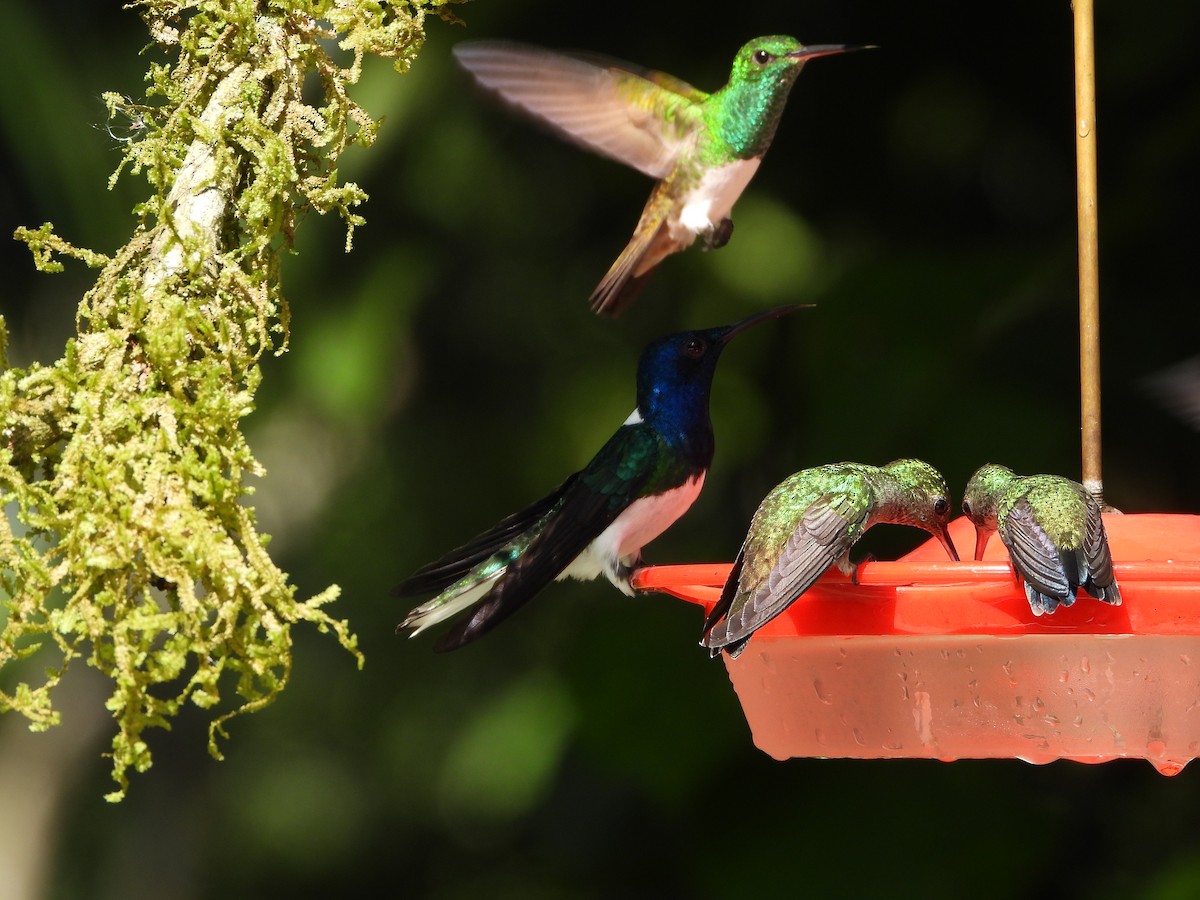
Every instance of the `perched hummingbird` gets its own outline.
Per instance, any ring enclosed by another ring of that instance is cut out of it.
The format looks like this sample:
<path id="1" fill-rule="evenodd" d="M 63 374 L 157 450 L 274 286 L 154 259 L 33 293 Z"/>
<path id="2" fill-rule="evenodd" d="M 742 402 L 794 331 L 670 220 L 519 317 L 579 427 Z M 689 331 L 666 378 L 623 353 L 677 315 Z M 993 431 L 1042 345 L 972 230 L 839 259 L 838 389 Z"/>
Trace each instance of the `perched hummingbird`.
<path id="1" fill-rule="evenodd" d="M 602 574 L 626 594 L 634 594 L 628 579 L 640 561 L 640 549 L 672 525 L 698 497 L 715 450 L 708 400 L 716 364 L 726 343 L 749 327 L 800 308 L 790 305 L 758 314 L 731 325 L 670 335 L 649 344 L 638 359 L 636 408 L 592 460 L 549 495 L 414 574 L 391 592 L 398 597 L 437 590 L 436 597 L 412 610 L 401 624 L 415 635 L 469 607 L 475 610 L 443 635 L 436 649 L 452 650 L 480 636 L 523 605 L 550 582 L 568 576 L 586 580 Z"/>
<path id="2" fill-rule="evenodd" d="M 849 549 L 876 523 L 890 523 L 917 526 L 936 536 L 954 561 L 960 559 L 947 530 L 950 508 L 949 494 L 944 477 L 927 463 L 914 459 L 898 459 L 882 467 L 846 462 L 800 470 L 776 486 L 759 505 L 719 599 L 706 620 L 701 644 L 717 655 L 723 649 L 736 659 L 755 632 L 786 609 L 834 565 L 848 575 L 858 568 L 849 562 Z"/>
<path id="3" fill-rule="evenodd" d="M 729 82 L 714 94 L 705 93 L 668 74 L 630 67 L 606 58 L 565 55 L 526 45 L 488 41 L 459 43 L 453 51 L 459 62 L 484 86 L 542 121 L 569 139 L 658 179 L 631 240 L 593 292 L 589 301 L 596 312 L 615 317 L 632 301 L 652 270 L 667 256 L 687 248 L 701 235 L 707 250 L 725 245 L 732 233 L 731 208 L 753 176 L 772 141 L 792 85 L 806 60 L 864 48 L 847 45 L 804 46 L 790 36 L 767 36 L 750 41 L 736 54 Z"/>
<path id="4" fill-rule="evenodd" d="M 975 471 L 964 491 L 963 510 L 976 527 L 975 559 L 981 559 L 991 534 L 998 530 L 1016 574 L 1022 582 L 1034 616 L 1053 613 L 1060 604 L 1069 607 L 1075 602 L 1077 589 L 1082 586 L 1091 596 L 1115 606 L 1121 603 L 1099 503 L 1082 485 L 1067 478 L 1053 475 L 1018 476 L 1005 466 L 988 464 Z"/>

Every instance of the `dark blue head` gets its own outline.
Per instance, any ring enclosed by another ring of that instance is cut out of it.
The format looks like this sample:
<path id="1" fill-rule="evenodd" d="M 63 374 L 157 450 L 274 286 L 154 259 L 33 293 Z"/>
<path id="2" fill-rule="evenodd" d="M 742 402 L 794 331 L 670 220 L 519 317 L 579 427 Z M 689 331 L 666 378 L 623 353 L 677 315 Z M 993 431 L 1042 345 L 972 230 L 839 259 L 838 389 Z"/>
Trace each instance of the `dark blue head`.
<path id="1" fill-rule="evenodd" d="M 706 439 L 711 449 L 711 425 L 709 419 L 709 400 L 715 367 L 723 349 L 733 337 L 755 324 L 784 315 L 802 307 L 786 306 L 760 313 L 731 325 L 668 335 L 649 344 L 640 357 L 637 376 L 637 407 L 643 421 L 654 427 L 672 444 L 681 448 Z"/>

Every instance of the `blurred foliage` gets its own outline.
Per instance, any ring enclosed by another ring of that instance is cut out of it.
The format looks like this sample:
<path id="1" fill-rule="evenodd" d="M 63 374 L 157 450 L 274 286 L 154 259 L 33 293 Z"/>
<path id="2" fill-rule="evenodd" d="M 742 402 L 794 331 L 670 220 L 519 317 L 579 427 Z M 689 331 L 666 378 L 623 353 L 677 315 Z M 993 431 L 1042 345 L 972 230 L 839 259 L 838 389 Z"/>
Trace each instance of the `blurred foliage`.
<path id="1" fill-rule="evenodd" d="M 633 365 L 643 343 L 668 331 L 724 323 L 774 303 L 818 305 L 740 339 L 723 358 L 714 393 L 716 464 L 693 511 L 647 550 L 655 563 L 730 559 L 762 494 L 795 469 L 844 458 L 876 463 L 911 453 L 935 463 L 958 489 L 981 462 L 1079 475 L 1070 3 L 1009 4 L 979 28 L 957 3 L 816 0 L 794 8 L 645 3 L 629 18 L 604 5 L 563 8 L 541 0 L 484 0 L 459 9 L 467 30 L 434 24 L 408 76 L 367 59 L 354 97 L 381 126 L 373 149 L 345 154 L 338 171 L 371 194 L 349 258 L 337 221 L 308 220 L 281 272 L 292 310 L 291 353 L 261 360 L 264 379 L 244 430 L 267 474 L 255 482 L 260 525 L 301 593 L 337 581 L 368 664 L 361 673 L 332 643 L 298 632 L 291 685 L 269 711 L 239 724 L 225 762 L 214 766 L 197 747 L 203 717 L 184 711 L 137 791 L 116 809 L 95 802 L 106 773 L 93 752 L 65 781 L 44 894 L 67 898 L 376 894 L 430 897 L 730 896 L 770 891 L 927 897 L 1179 897 L 1200 892 L 1200 767 L 1165 780 L 1143 762 L 1104 765 L 771 760 L 754 748 L 724 670 L 696 646 L 700 613 L 663 597 L 624 598 L 606 584 L 559 584 L 479 644 L 443 657 L 393 634 L 402 613 L 386 590 L 414 569 L 538 496 L 585 461 L 633 406 Z M 1199 436 L 1152 400 L 1142 379 L 1196 352 L 1200 318 L 1190 261 L 1200 145 L 1200 82 L 1190 48 L 1200 8 L 1174 0 L 1153 8 L 1101 4 L 1096 13 L 1106 496 L 1125 511 L 1200 511 Z M 772 150 L 736 211 L 737 231 L 728 248 L 667 259 L 631 313 L 613 324 L 591 316 L 584 300 L 630 233 L 650 186 L 644 177 L 570 147 L 493 105 L 452 64 L 448 48 L 461 37 L 501 37 L 607 53 L 674 73 L 705 89 L 721 85 L 735 49 L 750 36 L 780 31 L 814 42 L 863 41 L 883 49 L 812 63 L 799 79 Z M 103 130 L 102 89 L 135 93 L 142 36 L 133 15 L 79 3 L 68 35 L 25 3 L 4 33 L 8 64 L 38 71 L 27 92 L 0 91 L 6 180 L 0 202 L 12 224 L 55 219 L 59 232 L 109 252 L 136 197 L 100 189 L 120 150 Z M 12 363 L 58 355 L 80 290 L 70 270 L 51 284 L 31 273 L 26 252 L 3 259 Z M 903 529 L 872 531 L 876 553 L 900 552 L 921 538 Z"/>

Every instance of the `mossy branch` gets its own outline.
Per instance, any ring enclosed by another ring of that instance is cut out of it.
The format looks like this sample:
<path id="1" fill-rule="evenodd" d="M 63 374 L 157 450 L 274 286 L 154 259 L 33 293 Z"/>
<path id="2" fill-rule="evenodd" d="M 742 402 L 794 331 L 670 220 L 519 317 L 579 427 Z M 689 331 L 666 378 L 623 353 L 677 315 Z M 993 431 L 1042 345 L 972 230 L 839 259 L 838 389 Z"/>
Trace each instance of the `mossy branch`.
<path id="1" fill-rule="evenodd" d="M 291 625 L 303 621 L 329 632 L 362 663 L 350 628 L 323 608 L 339 595 L 335 585 L 304 601 L 268 555 L 248 504 L 246 475 L 263 475 L 239 427 L 253 410 L 263 352 L 287 349 L 287 309 L 280 289 L 279 260 L 305 210 L 338 211 L 347 223 L 347 245 L 362 219 L 353 211 L 367 196 L 356 184 L 339 184 L 336 162 L 347 147 L 372 143 L 377 124 L 348 96 L 366 53 L 390 58 L 405 72 L 421 46 L 427 11 L 452 19 L 443 0 L 273 0 L 266 2 L 141 0 L 139 6 L 156 43 L 172 60 L 150 68 L 145 103 L 105 94 L 111 118 L 124 120 L 122 172 L 144 175 L 152 188 L 130 241 L 111 257 L 71 246 L 48 225 L 17 231 L 42 271 L 56 271 L 63 255 L 103 269 L 78 309 L 77 334 L 54 365 L 10 369 L 4 356 L 5 330 L 0 318 L 0 494 L 7 515 L 0 519 L 0 711 L 17 710 L 39 731 L 60 721 L 50 695 L 74 658 L 83 657 L 115 682 L 106 705 L 118 724 L 112 747 L 115 800 L 125 795 L 128 769 L 143 771 L 152 764 L 144 729 L 167 726 L 186 701 L 214 711 L 208 746 L 215 757 L 229 717 L 264 707 L 286 686 L 291 667 Z M 310 73 L 320 77 L 319 105 L 305 102 L 301 89 Z M 42 679 L 29 678 L 34 663 L 42 666 Z"/>

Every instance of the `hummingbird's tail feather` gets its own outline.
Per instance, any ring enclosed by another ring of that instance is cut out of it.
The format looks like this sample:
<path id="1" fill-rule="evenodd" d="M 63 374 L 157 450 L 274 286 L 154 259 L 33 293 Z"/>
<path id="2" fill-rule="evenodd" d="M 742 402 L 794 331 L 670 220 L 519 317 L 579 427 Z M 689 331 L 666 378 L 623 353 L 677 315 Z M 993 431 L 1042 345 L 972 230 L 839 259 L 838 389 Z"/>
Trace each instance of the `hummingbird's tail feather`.
<path id="1" fill-rule="evenodd" d="M 426 627 L 472 607 L 470 614 L 449 629 L 434 647 L 440 651 L 455 649 L 481 636 L 519 609 L 556 578 L 560 578 L 582 552 L 617 516 L 623 506 L 612 503 L 609 494 L 592 489 L 577 472 L 548 497 L 506 520 L 457 551 L 415 574 L 393 592 L 407 593 L 429 584 L 443 584 L 454 572 L 460 575 L 441 594 L 414 610 L 401 627 Z"/>
<path id="2" fill-rule="evenodd" d="M 634 235 L 589 297 L 590 306 L 597 314 L 615 318 L 621 314 L 638 296 L 661 259 L 672 252 L 661 245 L 669 245 L 670 241 L 663 211 L 651 208 L 656 204 L 653 194 Z"/>
<path id="3" fill-rule="evenodd" d="M 459 590 L 444 592 L 431 600 L 413 609 L 396 629 L 412 629 L 408 637 L 414 637 L 427 629 L 448 619 L 478 602 L 504 573 L 502 568 L 490 576 L 473 582 L 465 578 Z"/>
<path id="4" fill-rule="evenodd" d="M 453 626 L 435 645 L 435 650 L 442 651 L 455 649 L 477 638 L 513 613 L 546 585 L 553 578 L 536 571 L 531 578 L 526 574 L 525 555 L 535 543 L 539 529 L 535 528 L 515 542 L 500 549 L 435 597 L 411 611 L 397 629 L 412 629 L 411 637 L 462 612 L 474 608 L 470 615 Z"/>
<path id="5" fill-rule="evenodd" d="M 473 609 L 469 615 L 450 628 L 437 642 L 434 649 L 440 652 L 456 649 L 486 633 L 526 603 L 554 578 L 556 560 L 544 565 L 537 554 L 537 539 L 544 525 L 535 528 L 521 540 L 502 548 L 437 596 L 412 610 L 397 629 L 412 629 L 411 637 L 462 612 Z"/>
<path id="6" fill-rule="evenodd" d="M 476 566 L 511 543 L 523 533 L 540 525 L 544 518 L 556 508 L 576 476 L 572 475 L 550 494 L 520 511 L 504 519 L 492 528 L 477 536 L 467 543 L 420 569 L 391 590 L 390 595 L 400 597 L 445 590 L 472 571 Z"/>
<path id="7" fill-rule="evenodd" d="M 541 588 L 540 584 L 537 589 L 529 591 L 521 591 L 517 597 L 507 596 L 494 590 L 473 611 L 469 616 L 456 623 L 439 638 L 433 648 L 438 652 L 445 652 L 457 649 L 485 634 L 523 605 Z"/>
<path id="8" fill-rule="evenodd" d="M 551 542 L 549 547 L 535 539 L 523 552 L 509 563 L 499 577 L 489 583 L 489 591 L 478 597 L 482 602 L 461 605 L 459 609 L 474 605 L 473 611 L 449 629 L 437 642 L 434 649 L 439 652 L 456 649 L 482 636 L 522 607 L 561 573 L 582 548 L 574 545 L 562 553 Z"/>
<path id="9" fill-rule="evenodd" d="M 1053 614 L 1059 606 L 1069 607 L 1074 604 L 1075 600 L 1074 594 L 1062 597 L 1040 590 L 1029 582 L 1024 582 L 1024 589 L 1033 615 L 1039 617 L 1045 614 Z"/>
<path id="10" fill-rule="evenodd" d="M 1114 581 L 1105 586 L 1099 586 L 1094 581 L 1090 581 L 1085 585 L 1085 589 L 1096 599 L 1114 606 L 1120 606 L 1122 603 L 1122 597 L 1120 591 L 1116 582 Z"/>
<path id="11" fill-rule="evenodd" d="M 450 628 L 434 647 L 440 651 L 455 649 L 479 637 L 516 612 L 551 582 L 563 576 L 573 563 L 619 514 L 622 505 L 610 503 L 610 496 L 588 484 L 586 478 L 573 477 L 567 483 L 571 490 L 564 490 L 561 502 L 527 533 L 528 543 L 506 563 L 504 572 L 469 615 Z"/>
<path id="12" fill-rule="evenodd" d="M 1108 561 L 1099 571 L 1091 569 L 1082 549 L 1061 552 L 1057 558 L 1062 568 L 1049 575 L 1046 571 L 1032 568 L 1027 560 L 1023 560 L 1022 579 L 1031 610 L 1035 616 L 1054 613 L 1059 606 L 1070 607 L 1075 603 L 1077 588 L 1082 587 L 1086 593 L 1096 599 L 1114 606 L 1122 605 L 1122 596 L 1112 573 L 1111 562 L 1107 557 L 1107 544 L 1102 559 Z M 1055 577 L 1063 579 L 1061 583 L 1055 583 Z"/>
<path id="13" fill-rule="evenodd" d="M 592 310 L 600 315 L 615 318 L 622 314 L 642 292 L 653 270 L 649 271 L 640 276 L 618 273 L 611 270 L 599 284 L 589 299 Z"/>

